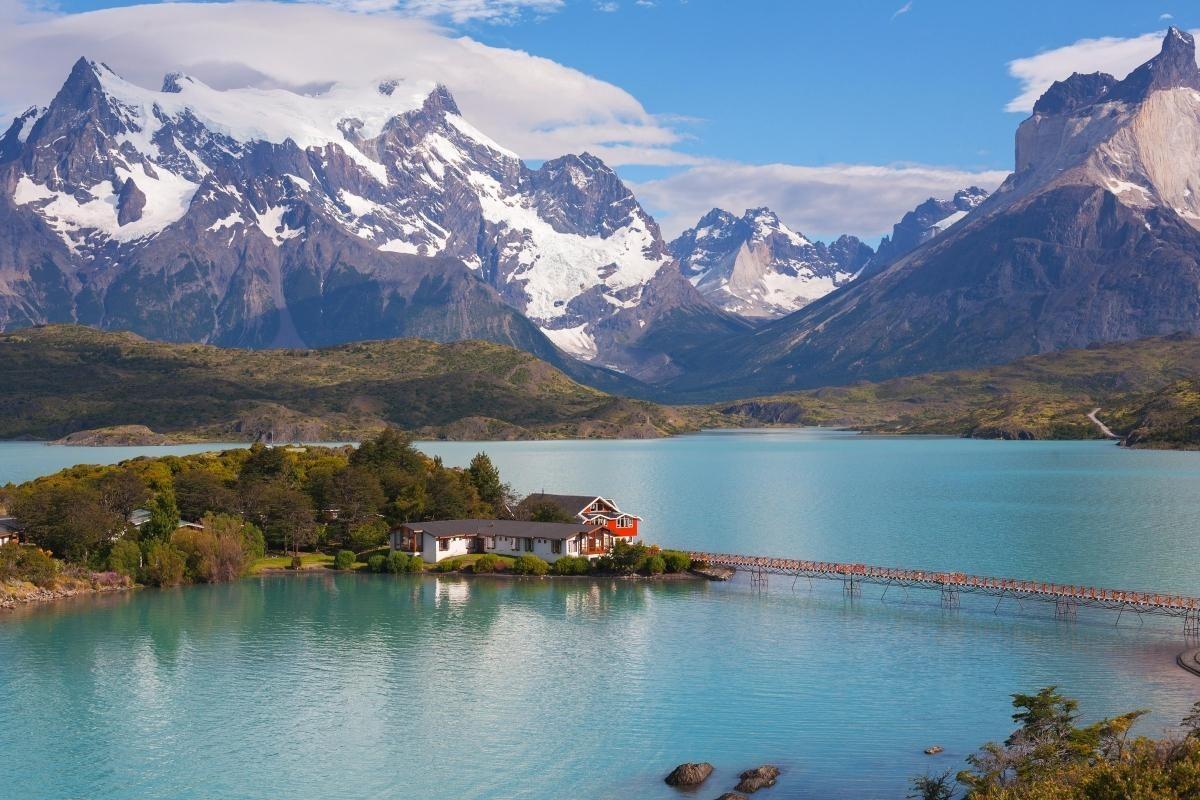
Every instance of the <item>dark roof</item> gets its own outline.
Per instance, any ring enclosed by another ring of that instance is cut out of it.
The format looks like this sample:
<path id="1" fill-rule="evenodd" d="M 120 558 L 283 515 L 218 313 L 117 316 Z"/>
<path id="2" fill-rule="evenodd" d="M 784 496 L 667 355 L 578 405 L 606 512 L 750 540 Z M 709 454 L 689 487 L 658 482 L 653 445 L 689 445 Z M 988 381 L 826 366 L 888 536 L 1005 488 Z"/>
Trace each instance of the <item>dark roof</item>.
<path id="1" fill-rule="evenodd" d="M 22 529 L 16 518 L 11 516 L 9 517 L 0 517 L 0 534 L 11 533 L 21 533 Z"/>
<path id="2" fill-rule="evenodd" d="M 584 508 L 597 499 L 597 495 L 587 496 L 565 495 L 541 493 L 534 493 L 523 499 L 517 506 L 518 516 L 522 516 L 521 512 L 530 512 L 534 508 L 541 505 L 548 504 L 558 507 L 565 513 L 573 517 L 580 513 Z"/>
<path id="3" fill-rule="evenodd" d="M 404 523 L 403 527 L 419 532 L 428 533 L 436 538 L 456 536 L 487 536 L 526 537 L 550 539 L 568 539 L 580 534 L 596 530 L 599 526 L 580 523 L 552 523 L 511 520 L 470 519 Z"/>

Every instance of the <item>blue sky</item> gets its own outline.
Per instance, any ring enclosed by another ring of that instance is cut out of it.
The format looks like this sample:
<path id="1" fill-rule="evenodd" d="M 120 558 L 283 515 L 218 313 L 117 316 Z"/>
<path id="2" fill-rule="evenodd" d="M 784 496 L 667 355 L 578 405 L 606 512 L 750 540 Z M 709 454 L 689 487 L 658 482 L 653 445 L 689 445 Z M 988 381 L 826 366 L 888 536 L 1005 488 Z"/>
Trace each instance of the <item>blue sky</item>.
<path id="1" fill-rule="evenodd" d="M 545 58 L 629 93 L 650 117 L 637 124 L 674 139 L 651 145 L 670 157 L 632 156 L 624 160 L 616 148 L 600 154 L 618 165 L 619 174 L 644 191 L 644 202 L 678 229 L 700 206 L 720 204 L 720 197 L 687 203 L 671 195 L 719 184 L 719 174 L 704 184 L 681 182 L 678 177 L 702 163 L 752 165 L 921 165 L 946 171 L 945 189 L 977 172 L 982 183 L 1011 168 L 1014 129 L 1024 115 L 1005 108 L 1023 90 L 1009 63 L 1070 47 L 1084 39 L 1139 37 L 1174 23 L 1186 28 L 1200 24 L 1200 13 L 1164 3 L 1065 0 L 993 3 L 934 0 L 808 3 L 759 0 L 339 0 L 325 5 L 350 13 L 416 17 L 437 26 L 448 39 L 463 35 L 483 44 Z M 762 203 L 794 205 L 780 210 L 786 221 L 812 235 L 829 236 L 847 229 L 871 238 L 886 230 L 892 210 L 881 209 L 869 218 L 822 216 L 812 201 L 798 202 L 766 187 Z M 63 0 L 56 9 L 71 14 L 122 5 L 102 0 Z M 754 184 L 727 195 L 728 203 L 756 204 Z M 551 155 L 509 133 L 518 151 L 532 159 Z M 936 183 L 916 181 L 910 193 L 888 201 L 900 207 Z M 552 97 L 542 127 L 555 125 Z M 778 174 L 753 178 L 764 185 L 783 180 Z M 538 83 L 532 79 L 527 93 L 538 95 Z M 484 119 L 483 100 L 472 101 Z M 577 145 L 564 133 L 563 147 Z"/>

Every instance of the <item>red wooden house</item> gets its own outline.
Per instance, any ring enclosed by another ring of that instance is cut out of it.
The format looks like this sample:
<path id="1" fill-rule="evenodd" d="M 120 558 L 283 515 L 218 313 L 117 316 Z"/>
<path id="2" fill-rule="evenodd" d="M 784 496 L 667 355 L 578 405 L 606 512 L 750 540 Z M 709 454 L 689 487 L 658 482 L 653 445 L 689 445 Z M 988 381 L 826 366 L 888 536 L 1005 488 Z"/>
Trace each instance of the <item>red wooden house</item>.
<path id="1" fill-rule="evenodd" d="M 604 526 L 615 536 L 630 539 L 638 537 L 640 519 L 637 515 L 622 511 L 613 500 L 597 496 L 579 496 L 537 493 L 527 496 L 514 510 L 514 514 L 519 518 L 528 519 L 538 507 L 552 506 L 558 509 L 566 517 L 584 523 Z"/>

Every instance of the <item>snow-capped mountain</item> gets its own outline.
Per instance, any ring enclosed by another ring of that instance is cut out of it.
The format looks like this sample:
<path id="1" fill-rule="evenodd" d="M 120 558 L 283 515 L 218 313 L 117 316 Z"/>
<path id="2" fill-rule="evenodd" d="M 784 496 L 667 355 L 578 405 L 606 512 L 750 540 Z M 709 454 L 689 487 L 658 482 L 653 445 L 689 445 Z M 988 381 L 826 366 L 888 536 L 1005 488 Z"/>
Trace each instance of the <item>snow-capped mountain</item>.
<path id="1" fill-rule="evenodd" d="M 651 361 L 651 372 L 671 371 L 669 353 L 640 345 L 643 337 L 666 332 L 679 312 L 733 329 L 739 325 L 705 302 L 681 276 L 655 224 L 608 166 L 588 154 L 554 159 L 535 170 L 465 121 L 446 87 L 389 80 L 366 86 L 335 85 L 315 97 L 282 90 L 215 90 L 184 74 L 169 74 L 158 92 L 130 84 L 104 65 L 81 59 L 54 100 L 17 118 L 0 145 L 0 328 L 62 319 L 129 329 L 157 338 L 255 346 L 312 345 L 370 337 L 421 335 L 436 338 L 482 337 L 515 344 L 542 355 L 553 351 L 546 337 L 573 355 L 635 372 Z"/>
<path id="2" fill-rule="evenodd" d="M 739 218 L 724 210 L 715 208 L 668 245 L 668 249 L 679 261 L 683 273 L 703 295 L 725 310 L 748 318 L 774 318 L 794 311 L 849 281 L 873 255 L 870 248 L 853 236 L 842 236 L 830 245 L 811 241 L 789 228 L 768 208 L 749 209 Z"/>
<path id="3" fill-rule="evenodd" d="M 1102 74 L 1074 75 L 1049 87 L 1017 130 L 1015 170 L 999 188 L 953 225 L 869 277 L 855 281 L 787 317 L 768 323 L 752 334 L 692 353 L 695 363 L 711 363 L 710 374 L 677 378 L 674 389 L 701 388 L 713 394 L 715 380 L 735 394 L 1001 363 L 1031 354 L 1174 333 L 1200 335 L 1200 76 L 1192 36 L 1171 27 L 1158 55 L 1122 79 Z"/>
<path id="4" fill-rule="evenodd" d="M 890 264 L 946 230 L 958 222 L 987 198 L 988 192 L 973 186 L 957 191 L 951 199 L 938 199 L 931 197 L 908 212 L 895 224 L 891 235 L 883 237 L 874 255 L 863 268 L 860 277 L 865 277 L 882 271 Z"/>

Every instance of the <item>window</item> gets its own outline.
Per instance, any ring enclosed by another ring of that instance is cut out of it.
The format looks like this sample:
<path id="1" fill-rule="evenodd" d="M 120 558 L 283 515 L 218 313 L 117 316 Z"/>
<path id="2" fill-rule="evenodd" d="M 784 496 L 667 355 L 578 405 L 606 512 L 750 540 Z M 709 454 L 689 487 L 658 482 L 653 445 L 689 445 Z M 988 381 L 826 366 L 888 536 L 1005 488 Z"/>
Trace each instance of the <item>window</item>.
<path id="1" fill-rule="evenodd" d="M 449 549 L 449 539 L 438 539 L 438 549 L 441 551 L 445 551 Z"/>
<path id="2" fill-rule="evenodd" d="M 577 551 L 577 542 L 573 539 L 569 541 L 568 540 L 568 544 L 567 548 L 569 553 L 573 553 Z"/>
<path id="3" fill-rule="evenodd" d="M 626 516 L 620 516 L 617 521 L 617 528 L 628 528 L 632 527 L 632 521 L 630 517 Z"/>
<path id="4" fill-rule="evenodd" d="M 518 537 L 510 537 L 511 545 L 511 549 L 515 551 L 519 549 Z"/>
<path id="5" fill-rule="evenodd" d="M 524 540 L 524 549 L 528 552 L 532 552 L 534 548 L 533 538 L 526 537 Z"/>
<path id="6" fill-rule="evenodd" d="M 562 540 L 553 540 L 551 544 L 551 552 L 554 554 L 562 554 Z"/>
<path id="7" fill-rule="evenodd" d="M 485 537 L 484 541 L 485 549 L 495 549 L 494 538 L 492 537 Z"/>

